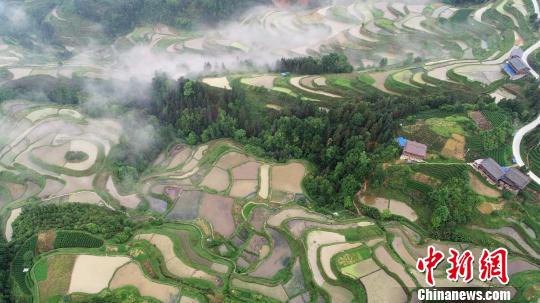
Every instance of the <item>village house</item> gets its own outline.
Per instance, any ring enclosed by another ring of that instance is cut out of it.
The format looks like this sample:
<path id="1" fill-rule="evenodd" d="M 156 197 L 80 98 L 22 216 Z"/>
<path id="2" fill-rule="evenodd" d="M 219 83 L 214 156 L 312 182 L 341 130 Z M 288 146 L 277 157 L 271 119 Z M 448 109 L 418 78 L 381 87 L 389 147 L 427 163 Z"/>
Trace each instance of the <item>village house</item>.
<path id="1" fill-rule="evenodd" d="M 523 56 L 523 52 L 521 48 L 514 48 L 511 52 L 509 57 L 505 63 L 503 64 L 503 68 L 505 72 L 509 75 L 511 80 L 516 80 L 526 75 L 530 72 L 530 68 L 524 60 Z"/>
<path id="2" fill-rule="evenodd" d="M 418 162 L 422 162 L 426 159 L 427 155 L 427 146 L 424 144 L 419 143 L 414 141 L 407 140 L 404 146 L 403 152 L 401 156 L 401 159 L 405 160 Z"/>
<path id="3" fill-rule="evenodd" d="M 524 189 L 530 182 L 530 178 L 519 170 L 515 168 L 504 168 L 499 165 L 496 161 L 491 158 L 481 159 L 474 161 L 473 166 L 476 170 L 480 172 L 489 182 L 497 186 L 502 189 L 506 189 L 513 192 L 517 192 Z"/>
<path id="4" fill-rule="evenodd" d="M 517 190 L 523 190 L 530 182 L 531 181 L 529 177 L 517 169 L 515 168 L 510 168 L 505 174 L 501 180 L 503 186 L 509 189 L 514 191 Z"/>
<path id="5" fill-rule="evenodd" d="M 502 168 L 495 160 L 491 158 L 481 159 L 475 161 L 473 165 L 485 178 L 486 176 L 489 182 L 496 185 L 500 179 L 504 176 L 504 172 Z"/>

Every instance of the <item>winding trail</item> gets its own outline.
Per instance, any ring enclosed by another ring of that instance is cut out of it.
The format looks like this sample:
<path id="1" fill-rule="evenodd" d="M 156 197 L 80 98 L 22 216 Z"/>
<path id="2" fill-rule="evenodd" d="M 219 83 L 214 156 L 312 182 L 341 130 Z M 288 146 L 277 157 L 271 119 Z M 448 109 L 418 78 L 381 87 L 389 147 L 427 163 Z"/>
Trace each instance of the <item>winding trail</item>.
<path id="1" fill-rule="evenodd" d="M 525 166 L 524 162 L 521 155 L 521 142 L 524 136 L 528 133 L 533 130 L 540 125 L 540 113 L 537 118 L 517 131 L 514 137 L 512 146 L 513 156 L 518 166 L 521 167 Z M 540 40 L 530 47 L 524 52 L 524 56 L 523 61 L 529 66 L 527 59 L 530 54 L 540 47 Z M 540 7 L 537 0 L 532 1 L 534 8 L 534 10 L 537 15 L 537 19 L 540 19 Z M 539 177 L 531 171 L 529 171 L 528 174 L 531 179 L 539 185 L 540 185 L 540 177 Z M 531 73 L 536 79 L 540 78 L 539 74 L 531 68 Z"/>

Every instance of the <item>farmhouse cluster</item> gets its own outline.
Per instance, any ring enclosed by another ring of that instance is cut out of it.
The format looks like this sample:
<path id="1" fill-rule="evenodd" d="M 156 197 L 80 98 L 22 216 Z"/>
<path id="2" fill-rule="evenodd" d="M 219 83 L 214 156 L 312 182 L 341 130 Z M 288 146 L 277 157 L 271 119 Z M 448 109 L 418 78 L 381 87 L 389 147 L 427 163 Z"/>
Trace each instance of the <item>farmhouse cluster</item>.
<path id="1" fill-rule="evenodd" d="M 517 192 L 524 189 L 530 182 L 530 180 L 528 176 L 524 174 L 516 168 L 505 168 L 500 166 L 495 160 L 491 158 L 485 159 L 479 159 L 473 162 L 473 167 L 489 180 L 488 181 L 504 189 L 509 190 L 513 192 Z"/>

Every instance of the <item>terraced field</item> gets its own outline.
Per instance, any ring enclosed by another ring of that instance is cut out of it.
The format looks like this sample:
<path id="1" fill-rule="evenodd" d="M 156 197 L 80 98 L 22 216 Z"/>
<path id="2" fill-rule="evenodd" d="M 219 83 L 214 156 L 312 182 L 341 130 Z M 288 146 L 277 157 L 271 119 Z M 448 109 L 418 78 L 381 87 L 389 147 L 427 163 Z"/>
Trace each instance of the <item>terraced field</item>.
<path id="1" fill-rule="evenodd" d="M 124 242 L 84 234 L 55 234 L 57 242 L 43 250 L 44 232 L 27 240 L 14 257 L 12 278 L 18 290 L 43 302 L 87 298 L 99 294 L 125 295 L 149 302 L 221 302 L 225 298 L 245 302 L 408 302 L 418 287 L 425 286 L 424 277 L 414 270 L 417 258 L 424 256 L 429 243 L 445 251 L 449 246 L 480 251 L 480 247 L 471 244 L 434 241 L 424 229 L 425 211 L 418 203 L 441 184 L 466 172 L 477 193 L 483 196 L 480 212 L 488 214 L 498 228 L 479 226 L 469 228 L 479 237 L 469 240 L 503 246 L 511 252 L 511 276 L 538 270 L 540 249 L 536 237 L 537 226 L 498 215 L 513 216 L 516 210 L 499 201 L 504 194 L 482 183 L 465 162 L 482 142 L 470 133 L 475 124 L 464 114 L 425 117 L 406 122 L 401 135 L 428 144 L 428 151 L 438 162 L 408 165 L 402 185 L 413 194 L 395 197 L 395 187 L 373 197 L 364 196 L 350 206 L 351 211 L 318 213 L 308 208 L 311 204 L 303 183 L 304 177 L 312 173 L 313 164 L 297 160 L 280 163 L 247 152 L 253 150 L 230 140 L 213 140 L 196 146 L 176 142 L 166 148 L 128 189 L 111 172 L 108 158 L 126 130 L 116 120 L 91 118 L 75 107 L 8 99 L 0 103 L 0 113 L 10 123 L 0 124 L 0 213 L 3 235 L 7 241 L 13 240 L 13 225 L 27 205 L 84 203 L 124 212 L 137 223 Z M 362 101 L 379 93 L 412 96 L 440 88 L 479 91 L 497 101 L 519 97 L 501 86 L 509 81 L 500 68 L 514 45 L 529 46 L 540 35 L 526 26 L 532 10 L 529 0 L 499 0 L 464 9 L 436 2 L 380 2 L 350 1 L 314 9 L 264 7 L 249 12 L 239 25 L 201 32 L 181 30 L 162 24 L 142 26 L 115 40 L 113 46 L 96 48 L 82 42 L 105 36 L 89 20 L 70 21 L 72 11 L 59 4 L 44 17 L 72 54 L 59 64 L 57 58 L 24 54 L 20 45 L 0 39 L 0 67 L 6 70 L 6 79 L 20 80 L 33 75 L 58 78 L 124 78 L 137 70 L 152 78 L 157 68 L 175 77 L 195 75 L 214 92 L 234 95 L 234 85 L 246 86 L 248 94 L 268 93 L 272 99 L 265 105 L 272 113 L 283 110 L 282 103 L 301 98 L 327 111 L 336 102 Z M 337 51 L 347 55 L 355 71 L 343 74 L 280 74 L 265 66 L 282 57 L 317 56 Z M 485 129 L 513 121 L 499 111 L 487 110 L 481 112 Z M 526 162 L 532 170 L 540 170 L 540 148 L 529 149 Z M 377 216 L 395 219 L 377 222 L 360 214 L 358 208 L 367 206 Z M 501 163 L 510 161 L 507 147 L 489 151 Z M 435 276 L 439 286 L 451 286 L 440 267 Z M 122 72 L 111 72 L 111 66 L 127 66 Z M 135 63 L 140 54 L 154 59 Z M 299 37 L 286 43 L 281 39 L 294 34 Z M 148 62 L 156 62 L 156 69 L 147 70 Z M 265 62 L 250 59 L 264 56 Z"/>

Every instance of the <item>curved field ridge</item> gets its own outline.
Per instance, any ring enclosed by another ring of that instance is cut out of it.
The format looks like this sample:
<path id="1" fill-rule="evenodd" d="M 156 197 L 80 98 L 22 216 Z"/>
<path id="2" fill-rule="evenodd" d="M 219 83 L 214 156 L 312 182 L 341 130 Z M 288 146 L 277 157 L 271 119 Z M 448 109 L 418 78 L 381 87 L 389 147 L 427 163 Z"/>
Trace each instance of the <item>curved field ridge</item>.
<path id="1" fill-rule="evenodd" d="M 236 288 L 244 289 L 260 293 L 267 297 L 272 298 L 281 302 L 287 302 L 288 298 L 287 294 L 284 289 L 282 285 L 274 286 L 267 286 L 262 284 L 246 282 L 238 279 L 232 279 L 232 286 Z"/>
<path id="2" fill-rule="evenodd" d="M 71 276 L 71 280 L 68 293 L 77 293 L 77 292 L 93 294 L 98 293 L 107 287 L 116 270 L 123 265 L 129 262 L 130 258 L 121 256 L 117 257 L 84 255 L 77 255 Z"/>
<path id="3" fill-rule="evenodd" d="M 324 273 L 332 280 L 338 280 L 331 268 L 331 259 L 337 254 L 343 251 L 352 249 L 360 246 L 363 243 L 338 243 L 340 244 L 335 244 L 327 246 L 322 247 L 320 250 L 320 259 Z"/>
<path id="4" fill-rule="evenodd" d="M 120 202 L 120 204 L 128 208 L 134 209 L 138 206 L 141 200 L 140 199 L 136 194 L 134 194 L 127 196 L 123 196 L 119 194 L 113 181 L 112 176 L 109 176 L 106 185 L 107 190 L 114 198 Z"/>
<path id="5" fill-rule="evenodd" d="M 306 238 L 308 264 L 312 272 L 314 282 L 328 292 L 332 302 L 341 302 L 345 303 L 349 302 L 353 302 L 354 296 L 350 291 L 342 287 L 331 285 L 325 281 L 318 263 L 318 254 L 319 248 L 325 245 L 337 243 L 343 243 L 347 241 L 344 236 L 338 233 L 316 230 L 309 233 Z"/>
<path id="6" fill-rule="evenodd" d="M 170 238 L 164 235 L 154 233 L 152 234 L 139 234 L 134 238 L 138 240 L 145 240 L 151 243 L 161 252 L 165 261 L 165 266 L 169 272 L 180 278 L 196 278 L 208 281 L 216 285 L 219 283 L 219 279 L 206 273 L 206 272 L 196 269 L 184 263 L 176 254 L 174 244 Z"/>
<path id="7" fill-rule="evenodd" d="M 319 91 L 307 88 L 301 85 L 301 80 L 307 77 L 294 77 L 290 79 L 291 86 L 292 85 L 301 90 L 305 91 L 309 93 L 321 95 L 326 96 L 332 98 L 342 98 L 341 96 L 326 92 L 323 91 Z"/>
<path id="8" fill-rule="evenodd" d="M 285 209 L 272 216 L 268 219 L 267 224 L 271 226 L 278 227 L 285 221 L 292 218 L 304 218 L 309 219 L 320 220 L 322 221 L 327 219 L 320 214 L 309 212 L 306 209 L 298 207 L 294 207 Z"/>
<path id="9" fill-rule="evenodd" d="M 132 286 L 136 288 L 142 296 L 155 298 L 165 303 L 171 303 L 178 302 L 180 292 L 177 287 L 155 282 L 146 277 L 140 267 L 135 263 L 131 262 L 123 266 L 117 270 L 112 279 L 110 285 L 110 289 L 113 290 L 128 286 Z"/>

